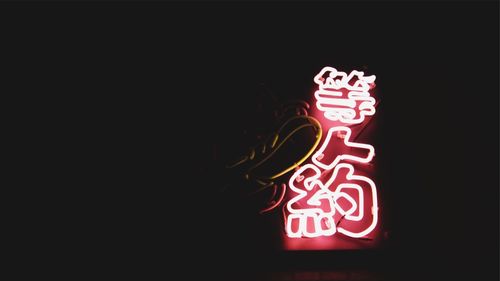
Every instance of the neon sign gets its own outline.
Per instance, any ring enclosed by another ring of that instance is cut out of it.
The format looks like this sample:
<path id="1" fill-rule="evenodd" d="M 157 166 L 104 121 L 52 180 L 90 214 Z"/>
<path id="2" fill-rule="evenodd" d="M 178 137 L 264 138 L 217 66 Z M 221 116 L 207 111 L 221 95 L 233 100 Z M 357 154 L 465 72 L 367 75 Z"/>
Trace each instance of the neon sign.
<path id="1" fill-rule="evenodd" d="M 314 78 L 314 82 L 319 85 L 319 89 L 315 92 L 316 106 L 328 120 L 343 123 L 343 126 L 330 126 L 323 124 L 328 130 L 321 146 L 311 157 L 311 162 L 297 169 L 289 180 L 288 184 L 294 196 L 286 203 L 285 230 L 289 238 L 332 236 L 338 233 L 354 238 L 361 238 L 371 233 L 375 228 L 379 219 L 379 211 L 377 195 L 377 189 L 375 183 L 358 168 L 372 161 L 376 151 L 372 145 L 353 141 L 353 134 L 351 128 L 346 126 L 362 126 L 366 116 L 371 116 L 375 114 L 375 100 L 368 91 L 374 87 L 375 76 L 364 76 L 363 72 L 353 71 L 348 75 L 331 67 L 325 67 Z"/>
<path id="2" fill-rule="evenodd" d="M 354 238 L 362 237 L 371 232 L 375 227 L 378 221 L 378 204 L 376 187 L 374 182 L 367 177 L 354 174 L 355 169 L 351 164 L 344 163 L 336 165 L 332 175 L 328 181 L 324 183 L 321 180 L 321 171 L 315 166 L 311 164 L 306 164 L 291 177 L 289 183 L 290 189 L 294 192 L 299 194 L 287 203 L 287 208 L 290 214 L 287 220 L 286 231 L 289 237 L 307 237 L 330 236 L 338 232 Z M 364 200 L 365 196 L 363 190 L 367 190 L 371 195 L 371 206 L 370 211 L 371 221 L 367 226 L 359 230 L 351 230 L 341 227 L 337 227 L 333 217 L 338 212 L 344 220 L 359 221 L 366 220 L 364 211 L 366 208 Z M 350 202 L 350 207 L 347 211 L 342 205 L 336 203 L 342 198 Z M 356 191 L 358 200 L 344 191 L 347 189 L 353 189 Z M 302 174 L 311 169 L 314 173 L 310 176 L 306 178 Z M 305 204 L 300 204 L 301 201 L 305 201 Z M 340 182 L 333 185 L 332 182 Z M 299 186 L 296 184 L 302 182 Z"/>
<path id="3" fill-rule="evenodd" d="M 348 124 L 359 124 L 363 122 L 366 116 L 370 116 L 375 114 L 375 99 L 371 97 L 368 91 L 374 87 L 375 75 L 365 77 L 363 72 L 357 71 L 353 71 L 348 75 L 344 72 L 338 71 L 332 67 L 324 67 L 319 74 L 314 77 L 314 82 L 319 85 L 319 89 L 315 93 L 316 105 L 319 110 L 323 111 L 326 118 L 333 121 L 338 121 Z M 329 75 L 325 78 L 325 74 Z"/>
<path id="4" fill-rule="evenodd" d="M 351 128 L 345 127 L 334 127 L 330 128 L 324 141 L 323 144 L 317 152 L 316 151 L 312 157 L 312 160 L 315 165 L 326 170 L 330 170 L 334 168 L 339 162 L 343 160 L 347 160 L 354 161 L 362 163 L 368 163 L 373 159 L 374 155 L 374 149 L 372 145 L 366 144 L 350 142 L 349 140 L 352 134 Z M 346 154 L 341 154 L 335 157 L 335 158 L 331 163 L 327 164 L 321 161 L 325 159 L 326 150 L 332 151 L 331 150 L 339 147 L 339 143 L 349 148 L 355 148 L 362 149 L 366 151 L 366 156 L 357 156 Z M 343 138 L 343 141 L 332 140 L 332 136 L 335 135 L 339 138 Z M 345 132 L 345 134 L 338 134 L 342 132 Z"/>

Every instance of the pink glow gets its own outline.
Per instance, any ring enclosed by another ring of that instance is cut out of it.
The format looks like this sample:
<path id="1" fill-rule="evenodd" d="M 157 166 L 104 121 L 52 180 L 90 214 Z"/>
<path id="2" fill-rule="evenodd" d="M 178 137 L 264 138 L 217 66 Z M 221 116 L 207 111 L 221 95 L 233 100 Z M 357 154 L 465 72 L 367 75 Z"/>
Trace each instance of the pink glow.
<path id="1" fill-rule="evenodd" d="M 352 238 L 366 238 L 368 234 L 375 235 L 379 217 L 379 210 L 376 185 L 366 174 L 366 169 L 356 169 L 357 165 L 365 165 L 374 159 L 375 148 L 370 144 L 354 142 L 353 129 L 358 135 L 362 130 L 363 124 L 375 114 L 376 100 L 368 93 L 374 86 L 375 76 L 364 76 L 363 72 L 353 71 L 348 75 L 331 67 L 325 67 L 313 78 L 319 88 L 314 95 L 316 99 L 316 109 L 320 111 L 325 119 L 319 119 L 324 131 L 328 129 L 321 146 L 312 154 L 310 163 L 298 168 L 289 180 L 290 198 L 283 208 L 286 235 L 292 240 L 285 240 L 287 248 L 304 249 L 345 248 L 356 247 L 342 239 L 336 238 L 332 240 L 332 236 L 338 237 L 337 232 Z M 304 240 L 296 238 L 315 238 L 312 240 Z"/>
<path id="2" fill-rule="evenodd" d="M 313 153 L 312 160 L 315 165 L 326 170 L 330 170 L 337 165 L 340 161 L 344 160 L 348 160 L 362 163 L 366 163 L 370 162 L 373 158 L 375 153 L 373 146 L 366 144 L 350 142 L 350 140 L 352 133 L 351 129 L 347 127 L 334 127 L 330 128 L 322 145 L 317 152 Z M 335 150 L 340 150 L 342 147 L 338 145 L 343 145 L 349 148 L 357 148 L 365 151 L 364 152 L 365 156 L 357 156 L 346 154 L 341 154 L 337 155 L 331 163 L 327 164 L 321 161 L 325 159 L 325 154 L 327 150 L 335 154 Z"/>
<path id="3" fill-rule="evenodd" d="M 354 174 L 354 166 L 343 162 L 335 167 L 329 180 L 324 183 L 322 182 L 320 169 L 311 164 L 307 164 L 293 174 L 289 182 L 290 189 L 299 195 L 292 198 L 286 205 L 289 215 L 286 222 L 286 232 L 289 237 L 307 237 L 330 236 L 338 232 L 354 238 L 362 237 L 370 233 L 376 226 L 378 219 L 378 206 L 376 186 L 372 180 L 367 177 Z M 337 226 L 334 218 L 337 211 L 342 216 L 343 220 L 363 222 L 348 228 Z M 365 217 L 364 191 L 371 195 L 369 218 Z M 343 190 L 352 189 L 356 191 L 358 200 Z M 344 198 L 351 207 L 345 210 L 345 205 L 338 202 L 340 198 Z M 313 173 L 301 181 L 297 179 L 312 171 Z M 357 215 L 353 214 L 357 211 Z"/>
<path id="4" fill-rule="evenodd" d="M 369 76 L 364 76 L 364 73 L 359 71 L 353 71 L 348 75 L 344 72 L 337 71 L 334 67 L 325 67 L 314 78 L 315 83 L 319 85 L 319 90 L 315 91 L 316 106 L 319 110 L 324 112 L 324 116 L 331 121 L 339 121 L 346 124 L 358 124 L 363 122 L 366 116 L 370 116 L 375 114 L 375 100 L 368 91 L 372 88 L 376 79 L 375 75 Z M 325 74 L 329 75 L 325 78 Z"/>

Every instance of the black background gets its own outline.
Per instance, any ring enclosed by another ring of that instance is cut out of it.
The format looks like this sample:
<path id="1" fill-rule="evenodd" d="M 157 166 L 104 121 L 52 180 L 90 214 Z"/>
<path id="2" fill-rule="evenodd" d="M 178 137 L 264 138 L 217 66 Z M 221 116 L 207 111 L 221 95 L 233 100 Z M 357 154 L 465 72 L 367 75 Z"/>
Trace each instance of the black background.
<path id="1" fill-rule="evenodd" d="M 93 202 L 82 206 L 91 219 L 79 218 L 81 242 L 73 246 L 87 268 L 111 269 L 111 275 L 159 274 L 165 277 L 180 270 L 189 279 L 194 275 L 217 279 L 223 272 L 238 271 L 240 280 L 261 271 L 332 270 L 346 267 L 360 269 L 379 268 L 389 280 L 455 280 L 498 280 L 498 3 L 429 2 L 421 3 L 366 2 L 268 3 L 118 3 L 30 3 L 5 5 L 5 12 L 13 16 L 9 23 L 15 39 L 9 41 L 24 63 L 17 64 L 20 72 L 32 74 L 41 99 L 49 98 L 52 91 L 63 95 L 53 100 L 64 113 L 57 116 L 63 129 L 77 131 L 68 153 L 81 161 L 77 178 L 87 182 Z M 267 99 L 257 95 L 262 83 L 280 98 L 307 97 L 313 87 L 312 78 L 326 64 L 345 71 L 360 69 L 377 76 L 377 87 L 382 99 L 378 120 L 377 154 L 389 212 L 387 220 L 390 237 L 387 247 L 377 252 L 294 254 L 275 251 L 271 227 L 237 204 L 221 200 L 214 191 L 220 183 L 220 154 L 246 149 L 248 140 L 241 132 L 258 128 L 257 107 Z M 78 117 L 66 124 L 69 117 Z"/>

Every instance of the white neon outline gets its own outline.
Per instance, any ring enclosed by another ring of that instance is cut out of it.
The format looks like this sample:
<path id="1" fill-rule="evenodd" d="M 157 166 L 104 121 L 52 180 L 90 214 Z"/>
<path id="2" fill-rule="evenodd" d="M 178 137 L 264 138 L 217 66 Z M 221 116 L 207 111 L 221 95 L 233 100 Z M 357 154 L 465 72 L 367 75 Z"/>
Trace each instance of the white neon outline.
<path id="1" fill-rule="evenodd" d="M 289 181 L 289 185 L 291 190 L 299 194 L 287 202 L 287 209 L 290 213 L 286 219 L 286 231 L 288 236 L 294 238 L 302 237 L 303 236 L 308 237 L 331 236 L 337 232 L 333 217 L 335 213 L 335 204 L 331 196 L 326 196 L 323 198 L 309 199 L 307 203 L 314 206 L 320 206 L 319 199 L 327 199 L 330 206 L 330 212 L 324 212 L 324 210 L 320 208 L 314 208 L 296 209 L 292 206 L 306 196 L 308 192 L 295 186 L 295 182 L 299 182 L 303 181 L 304 188 L 310 192 L 317 184 L 320 188 L 320 191 L 324 191 L 321 181 L 317 180 L 321 175 L 321 171 L 315 166 L 311 164 L 306 164 L 293 174 Z M 308 224 L 307 223 L 308 217 L 313 219 L 315 232 L 309 232 L 307 228 Z M 314 175 L 304 179 L 302 173 L 310 168 L 314 171 Z M 292 231 L 292 226 L 294 218 L 299 220 L 299 224 L 297 232 Z M 325 217 L 330 223 L 330 228 L 324 229 L 322 228 L 321 223 Z"/>
<path id="2" fill-rule="evenodd" d="M 372 205 L 371 212 L 373 217 L 372 222 L 366 229 L 360 232 L 352 232 L 347 230 L 342 227 L 337 227 L 338 232 L 353 238 L 359 238 L 364 236 L 372 232 L 378 222 L 378 203 L 376 186 L 374 182 L 370 178 L 363 176 L 358 175 L 354 175 L 354 167 L 350 164 L 345 163 L 341 163 L 336 166 L 331 178 L 327 182 L 324 186 L 328 187 L 332 184 L 336 177 L 340 169 L 345 168 L 350 169 L 346 175 L 346 180 L 356 180 L 363 181 L 369 184 L 371 190 L 372 198 Z M 364 209 L 364 206 L 359 206 L 358 203 L 359 209 Z M 347 219 L 347 215 L 346 217 L 343 219 Z"/>
<path id="3" fill-rule="evenodd" d="M 320 189 L 323 190 L 321 181 L 317 180 L 321 175 L 320 169 L 311 164 L 306 164 L 298 170 L 293 174 L 289 181 L 289 186 L 292 191 L 299 194 L 287 202 L 287 208 L 290 213 L 309 213 L 313 214 L 320 213 L 324 213 L 323 209 L 319 208 L 295 209 L 292 205 L 299 201 L 306 196 L 307 196 L 308 192 L 302 189 L 295 186 L 295 182 L 301 182 L 296 179 L 303 177 L 302 175 L 305 170 L 312 169 L 316 174 L 307 178 L 303 179 L 304 183 L 304 188 L 310 192 L 314 186 L 319 185 Z M 308 199 L 308 204 L 315 206 L 316 205 L 320 205 L 315 202 L 311 202 L 310 203 Z M 332 207 L 331 210 L 336 208 Z"/>
<path id="4" fill-rule="evenodd" d="M 311 238 L 323 236 L 330 236 L 334 235 L 337 231 L 336 225 L 332 216 L 324 214 L 309 213 L 307 214 L 289 214 L 287 218 L 286 226 L 286 230 L 287 236 L 292 238 L 309 237 Z M 313 219 L 315 231 L 311 232 L 307 231 L 307 221 L 310 217 Z M 328 229 L 323 229 L 321 225 L 322 220 L 326 218 L 328 221 Z M 299 220 L 298 225 L 297 231 L 292 231 L 293 220 Z"/>
<path id="5" fill-rule="evenodd" d="M 312 162 L 319 167 L 326 170 L 330 170 L 334 168 L 340 161 L 345 160 L 349 160 L 358 162 L 363 163 L 367 163 L 371 161 L 375 154 L 373 145 L 365 144 L 361 143 L 351 142 L 349 140 L 352 134 L 352 132 L 350 128 L 342 126 L 338 126 L 336 127 L 330 128 L 321 147 L 313 154 L 312 158 Z M 369 151 L 367 157 L 364 158 L 347 154 L 343 154 L 339 155 L 329 164 L 322 163 L 321 161 L 324 157 L 325 150 L 329 147 L 331 139 L 335 132 L 339 132 L 340 131 L 346 131 L 345 135 L 343 139 L 343 143 L 348 147 L 367 149 Z"/>
<path id="6" fill-rule="evenodd" d="M 371 97 L 369 91 L 372 84 L 376 80 L 376 75 L 364 76 L 364 72 L 354 70 L 348 75 L 344 72 L 338 71 L 332 67 L 324 67 L 314 78 L 314 82 L 319 85 L 319 90 L 315 92 L 316 105 L 319 110 L 323 111 L 326 118 L 332 121 L 338 121 L 349 124 L 358 124 L 363 122 L 366 116 L 370 116 L 375 114 L 375 99 Z M 349 90 L 346 98 L 342 97 L 344 93 L 337 91 L 341 89 L 345 89 Z M 357 77 L 353 85 L 348 84 L 356 77 Z M 322 77 L 329 71 L 329 75 L 326 79 Z M 360 115 L 355 119 L 357 110 Z M 358 101 L 362 101 L 357 108 L 356 107 Z"/>
<path id="7" fill-rule="evenodd" d="M 378 222 L 378 207 L 377 192 L 375 184 L 370 178 L 354 174 L 354 168 L 351 164 L 341 163 L 342 159 L 362 163 L 368 163 L 374 158 L 374 147 L 368 144 L 349 142 L 352 132 L 350 128 L 343 126 L 330 128 L 321 147 L 311 156 L 313 164 L 306 164 L 295 172 L 289 180 L 290 189 L 298 194 L 285 205 L 289 213 L 285 218 L 285 229 L 288 236 L 292 238 L 307 237 L 330 236 L 338 232 L 350 237 L 357 238 L 363 237 L 373 231 Z M 331 67 L 324 67 L 314 78 L 315 83 L 319 85 L 319 90 L 315 91 L 316 105 L 327 119 L 348 124 L 358 124 L 363 122 L 366 116 L 375 115 L 375 100 L 368 91 L 374 86 L 375 75 L 365 77 L 363 72 L 354 70 L 348 75 Z M 351 221 L 362 221 L 365 216 L 365 202 L 363 189 L 360 185 L 352 183 L 341 183 L 335 186 L 333 191 L 329 189 L 341 169 L 348 169 L 344 180 L 353 181 L 361 181 L 368 184 L 372 195 L 371 210 L 372 220 L 368 227 L 358 232 L 353 232 L 336 225 L 333 217 L 337 211 L 341 214 L 343 219 Z M 348 154 L 337 155 L 333 161 L 329 164 L 321 162 L 328 147 L 335 132 L 338 139 L 344 139 L 343 144 L 348 147 L 365 149 L 369 152 L 365 158 Z M 308 195 L 315 187 L 319 188 L 306 202 L 312 208 L 293 208 L 295 204 Z M 340 198 L 346 199 L 352 205 L 346 212 L 337 202 Z M 333 169 L 332 175 L 325 184 L 320 179 L 323 174 Z M 358 201 L 346 192 L 345 189 L 353 189 L 357 191 Z M 313 208 L 320 205 L 326 201 L 330 208 L 327 213 L 321 208 Z M 312 232 L 307 229 L 308 223 L 312 218 L 314 228 Z M 313 174 L 307 178 L 302 174 L 307 170 L 312 170 Z M 296 220 L 298 220 L 298 226 L 296 231 L 291 230 Z M 347 99 L 340 90 L 348 90 Z M 299 188 L 294 184 L 302 182 L 303 188 Z M 326 220 L 324 229 L 321 223 Z M 353 215 L 356 210 L 358 210 L 358 215 Z M 328 72 L 328 77 L 322 78 Z"/>
<path id="8" fill-rule="evenodd" d="M 293 238 L 298 238 L 302 237 L 302 227 L 305 223 L 303 221 L 303 216 L 300 214 L 292 214 L 294 213 L 290 214 L 286 217 L 286 233 L 288 237 Z M 298 229 L 295 233 L 292 229 L 293 221 L 295 220 L 299 220 L 298 225 Z"/>
<path id="9" fill-rule="evenodd" d="M 290 238 L 308 237 L 330 236 L 338 232 L 353 238 L 357 238 L 362 237 L 370 233 L 375 227 L 378 222 L 378 204 L 376 187 L 373 181 L 367 177 L 354 174 L 354 168 L 351 164 L 341 163 L 336 166 L 329 180 L 324 184 L 318 179 L 321 175 L 320 170 L 312 164 L 308 164 L 295 172 L 289 180 L 289 185 L 292 190 L 299 194 L 288 202 L 286 206 L 289 213 L 290 213 L 286 219 L 286 233 Z M 370 186 L 372 197 L 372 222 L 367 228 L 359 232 L 353 232 L 341 227 L 336 227 L 333 218 L 336 210 L 343 215 L 345 220 L 359 221 L 364 218 L 364 195 L 361 187 L 357 184 L 345 183 L 341 183 L 332 192 L 329 187 L 335 180 L 338 174 L 341 169 L 348 169 L 346 176 L 346 180 L 356 180 L 366 182 Z M 306 169 L 312 169 L 315 173 L 314 175 L 304 179 L 304 189 L 311 191 L 314 186 L 318 186 L 319 190 L 309 199 L 307 203 L 314 206 L 320 204 L 319 199 L 328 199 L 331 209 L 329 213 L 320 208 L 295 209 L 292 205 L 306 196 L 307 192 L 295 186 L 296 181 Z M 343 210 L 335 201 L 342 197 L 346 199 L 353 205 L 348 211 Z M 360 200 L 358 204 L 351 196 L 341 190 L 346 188 L 353 188 L 358 191 Z M 307 219 L 312 217 L 314 224 L 314 232 L 307 231 Z M 330 222 L 330 228 L 325 230 L 321 227 L 321 220 L 326 217 Z M 293 219 L 298 219 L 299 223 L 297 231 L 292 231 Z M 357 216 L 351 216 L 357 208 L 359 211 Z"/>
<path id="10" fill-rule="evenodd" d="M 327 66 L 322 69 L 313 79 L 316 84 L 318 84 L 320 89 L 327 90 L 336 90 L 344 88 L 355 91 L 368 91 L 370 88 L 370 84 L 374 83 L 376 79 L 375 75 L 368 76 L 364 76 L 364 72 L 355 70 L 353 70 L 348 76 L 345 72 L 339 71 L 335 68 Z M 356 75 L 357 79 L 353 85 L 348 84 L 354 77 Z M 328 72 L 330 72 L 328 78 L 324 79 L 323 76 Z M 337 77 L 341 77 L 341 79 L 334 79 Z"/>
<path id="11" fill-rule="evenodd" d="M 358 124 L 363 122 L 366 116 L 371 116 L 376 113 L 375 106 L 376 100 L 372 97 L 370 97 L 368 92 L 358 92 L 350 91 L 347 98 L 337 98 L 341 96 L 341 92 L 331 91 L 319 90 L 314 93 L 316 100 L 316 106 L 319 110 L 323 111 L 326 118 L 332 121 L 338 121 L 349 124 Z M 355 119 L 357 110 L 359 112 L 359 116 Z M 358 101 L 362 101 L 357 108 L 356 106 Z"/>
<path id="12" fill-rule="evenodd" d="M 344 198 L 350 202 L 353 206 L 348 211 L 344 211 L 342 207 L 337 203 L 337 209 L 346 219 L 354 221 L 360 221 L 364 216 L 364 194 L 361 187 L 355 184 L 348 184 L 342 183 L 344 184 L 339 184 L 335 191 L 338 195 L 336 196 L 336 200 L 341 199 L 339 198 Z M 357 201 L 351 197 L 351 196 L 344 192 L 339 191 L 345 188 L 350 188 L 354 189 L 358 191 L 359 204 L 355 202 Z M 358 215 L 354 216 L 350 215 L 357 209 L 358 209 Z M 361 207 L 357 208 L 358 204 Z"/>

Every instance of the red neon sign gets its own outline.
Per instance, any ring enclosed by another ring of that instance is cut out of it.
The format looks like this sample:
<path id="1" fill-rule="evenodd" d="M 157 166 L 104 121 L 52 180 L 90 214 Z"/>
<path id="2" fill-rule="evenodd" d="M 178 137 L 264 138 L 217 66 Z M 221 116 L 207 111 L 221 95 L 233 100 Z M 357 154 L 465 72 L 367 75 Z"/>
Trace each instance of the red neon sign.
<path id="1" fill-rule="evenodd" d="M 344 125 L 336 126 L 328 125 L 334 123 L 324 122 L 323 129 L 328 131 L 318 150 L 314 152 L 311 158 L 311 163 L 305 165 L 296 170 L 289 180 L 289 186 L 293 196 L 286 204 L 285 221 L 285 228 L 287 236 L 291 238 L 332 236 L 338 233 L 354 238 L 363 238 L 373 232 L 379 220 L 379 210 L 376 184 L 359 168 L 373 160 L 376 151 L 372 145 L 353 141 L 351 126 L 362 126 L 366 116 L 371 116 L 375 114 L 375 100 L 368 91 L 374 87 L 375 76 L 364 76 L 364 72 L 352 71 L 349 75 L 330 67 L 325 67 L 314 78 L 315 83 L 319 85 L 319 89 L 315 92 L 316 106 L 329 121 Z"/>
<path id="2" fill-rule="evenodd" d="M 324 112 L 324 116 L 328 119 L 334 121 L 339 121 L 346 124 L 360 124 L 365 120 L 365 116 L 370 116 L 375 114 L 375 99 L 370 96 L 369 90 L 374 87 L 375 76 L 364 76 L 364 73 L 359 71 L 353 71 L 348 75 L 344 72 L 338 71 L 332 67 L 325 67 L 314 78 L 315 83 L 319 85 L 319 89 L 315 93 L 316 105 L 319 110 Z M 325 74 L 329 75 L 325 78 Z"/>
<path id="3" fill-rule="evenodd" d="M 350 140 L 352 132 L 350 128 L 346 127 L 338 127 L 330 128 L 322 145 L 317 152 L 313 153 L 312 159 L 313 163 L 322 169 L 329 170 L 333 169 L 340 161 L 347 160 L 363 163 L 368 163 L 374 158 L 374 149 L 372 145 L 352 142 Z M 355 148 L 364 150 L 364 156 L 357 156 L 346 154 L 338 154 L 335 150 L 342 147 L 338 145 L 343 145 L 349 148 Z M 325 151 L 329 151 L 331 155 L 335 155 L 334 160 L 329 163 L 325 163 L 326 161 Z"/>

